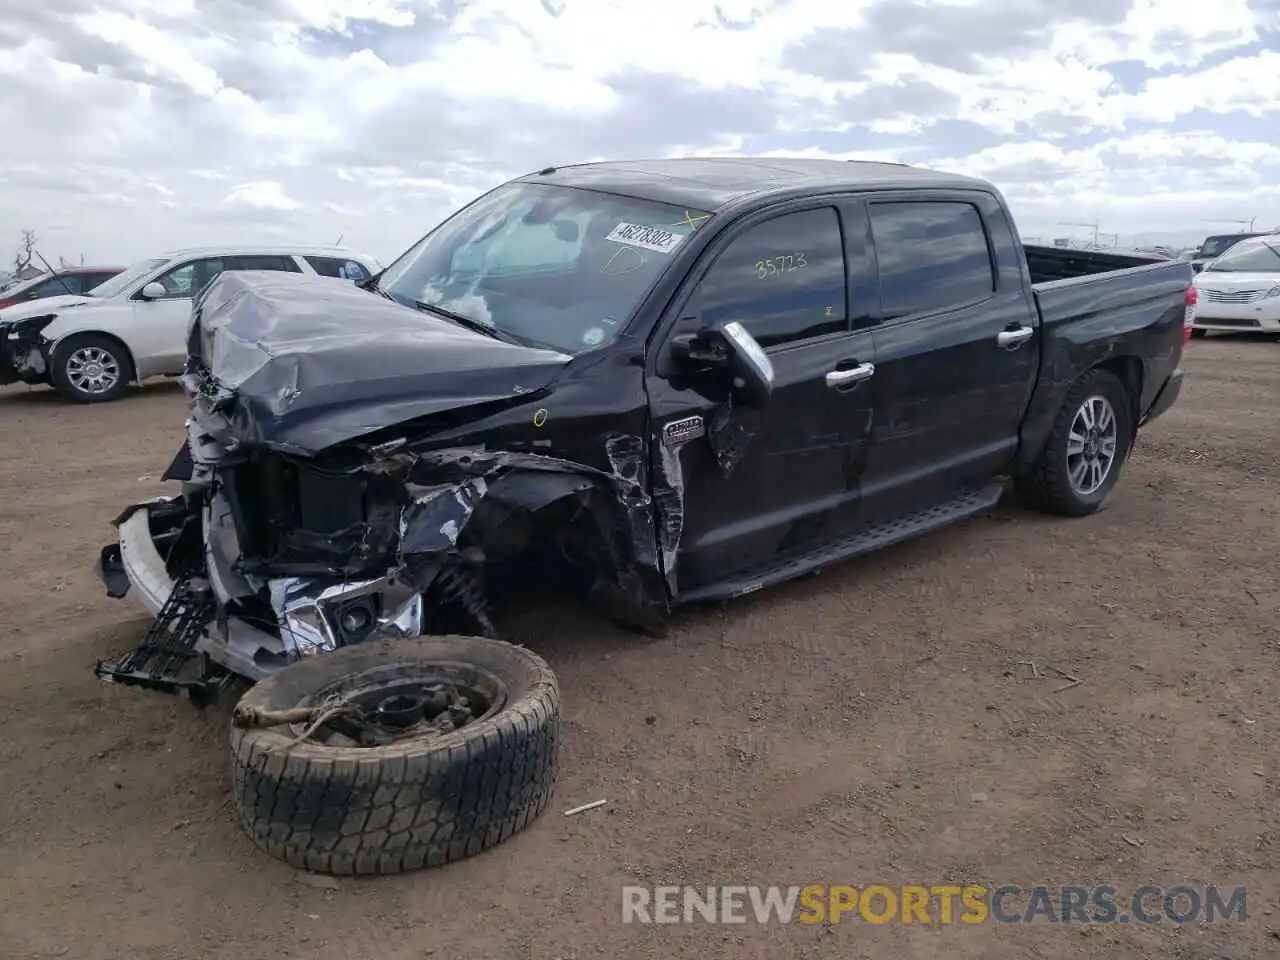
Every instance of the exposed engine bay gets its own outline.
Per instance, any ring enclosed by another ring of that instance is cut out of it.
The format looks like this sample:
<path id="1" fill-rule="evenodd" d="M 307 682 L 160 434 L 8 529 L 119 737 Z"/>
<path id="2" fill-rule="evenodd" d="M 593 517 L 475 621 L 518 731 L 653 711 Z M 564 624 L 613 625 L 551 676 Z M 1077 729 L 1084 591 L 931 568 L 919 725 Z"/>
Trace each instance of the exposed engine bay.
<path id="1" fill-rule="evenodd" d="M 157 618 L 154 632 L 131 661 L 99 666 L 99 675 L 165 689 L 200 686 L 201 678 L 174 679 L 176 664 L 151 662 L 189 647 L 215 667 L 256 681 L 297 659 L 375 638 L 457 633 L 494 637 L 488 597 L 504 580 L 553 569 L 562 587 L 578 589 L 610 616 L 641 629 L 658 626 L 668 610 L 643 437 L 617 433 L 599 443 L 607 469 L 526 449 L 487 449 L 483 442 L 451 443 L 448 438 L 485 413 L 528 402 L 527 389 L 493 390 L 505 371 L 484 354 L 500 349 L 534 361 L 505 368 L 521 379 L 564 358 L 492 341 L 478 335 L 434 335 L 432 361 L 451 348 L 487 373 L 491 391 L 459 412 L 455 374 L 448 403 L 414 388 L 411 411 L 395 397 L 387 402 L 385 374 L 376 412 L 351 400 L 352 387 L 320 345 L 313 354 L 276 354 L 262 333 L 266 316 L 278 337 L 290 314 L 282 299 L 295 296 L 315 309 L 315 292 L 291 277 L 276 297 L 262 291 L 280 280 L 228 275 L 210 286 L 193 313 L 187 370 L 180 380 L 189 400 L 188 437 L 163 478 L 182 482 L 181 495 L 132 506 L 117 519 L 119 541 L 102 549 L 100 571 L 113 597 L 136 588 Z M 332 290 L 320 308 L 332 311 L 334 299 L 355 298 L 361 311 L 402 309 L 356 289 Z M 431 330 L 422 317 L 410 316 L 416 338 Z M 387 367 L 384 345 L 376 361 Z"/>

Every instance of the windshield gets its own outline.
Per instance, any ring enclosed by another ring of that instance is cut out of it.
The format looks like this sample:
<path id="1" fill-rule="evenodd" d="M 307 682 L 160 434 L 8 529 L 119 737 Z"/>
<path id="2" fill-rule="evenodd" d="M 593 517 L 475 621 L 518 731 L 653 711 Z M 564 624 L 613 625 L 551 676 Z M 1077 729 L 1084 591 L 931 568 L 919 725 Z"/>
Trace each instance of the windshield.
<path id="1" fill-rule="evenodd" d="M 393 263 L 379 280 L 378 287 L 399 302 L 422 309 L 436 308 L 496 330 L 504 338 L 576 354 L 613 341 L 684 239 L 711 216 L 705 212 L 586 190 L 539 184 L 512 183 L 496 188 L 450 218 Z"/>
<path id="2" fill-rule="evenodd" d="M 1251 235 L 1228 235 L 1207 238 L 1202 245 L 1198 253 L 1198 259 L 1214 258 L 1221 255 L 1231 247 L 1245 239 L 1249 239 Z"/>
<path id="3" fill-rule="evenodd" d="M 1264 241 L 1246 246 L 1236 246 L 1204 268 L 1206 272 L 1249 272 L 1280 273 L 1280 236 L 1276 242 Z"/>
<path id="4" fill-rule="evenodd" d="M 165 258 L 153 258 L 141 262 L 110 279 L 96 286 L 85 295 L 97 298 L 108 298 L 116 296 L 121 293 L 137 280 L 151 273 L 168 262 Z"/>

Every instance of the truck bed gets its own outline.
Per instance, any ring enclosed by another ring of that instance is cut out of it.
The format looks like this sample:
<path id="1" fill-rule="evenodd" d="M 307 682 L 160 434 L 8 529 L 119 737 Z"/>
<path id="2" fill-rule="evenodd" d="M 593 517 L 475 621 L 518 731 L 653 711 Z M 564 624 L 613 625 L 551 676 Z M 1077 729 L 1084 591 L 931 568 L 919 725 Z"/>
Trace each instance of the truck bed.
<path id="1" fill-rule="evenodd" d="M 1135 391 L 1137 417 L 1148 411 L 1178 366 L 1183 349 L 1186 296 L 1195 276 L 1189 261 L 1129 254 L 1027 246 L 1026 254 L 1042 330 L 1040 372 L 1024 421 L 1020 467 L 1029 466 L 1059 412 L 1076 373 L 1105 363 Z"/>
<path id="2" fill-rule="evenodd" d="M 1101 250 L 1083 250 L 1037 245 L 1023 245 L 1033 284 L 1040 284 L 1153 264 L 1170 262 L 1168 258 L 1134 253 L 1124 253 Z"/>
<path id="3" fill-rule="evenodd" d="M 1117 332 L 1132 331 L 1155 323 L 1162 314 L 1180 317 L 1186 292 L 1195 277 L 1189 262 L 1154 256 L 1026 245 L 1025 250 L 1035 296 L 1044 326 L 1051 328 L 1066 321 L 1087 322 L 1090 318 L 1104 315 Z"/>

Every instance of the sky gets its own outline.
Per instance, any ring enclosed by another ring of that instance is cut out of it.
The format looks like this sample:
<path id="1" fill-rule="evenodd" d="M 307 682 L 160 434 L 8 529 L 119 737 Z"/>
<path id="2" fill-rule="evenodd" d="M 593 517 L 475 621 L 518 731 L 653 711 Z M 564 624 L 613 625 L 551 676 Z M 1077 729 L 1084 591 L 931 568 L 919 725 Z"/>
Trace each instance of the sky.
<path id="1" fill-rule="evenodd" d="M 885 159 L 985 177 L 1006 194 L 1025 240 L 1091 236 L 1125 245 L 1198 239 L 1254 218 L 1259 230 L 1280 226 L 1280 0 L 498 0 L 0 0 L 0 262 L 8 262 L 24 228 L 36 231 L 44 257 L 124 264 L 176 247 L 224 243 L 342 243 L 388 262 L 460 205 L 505 180 L 551 164 L 685 155 L 760 155 Z"/>

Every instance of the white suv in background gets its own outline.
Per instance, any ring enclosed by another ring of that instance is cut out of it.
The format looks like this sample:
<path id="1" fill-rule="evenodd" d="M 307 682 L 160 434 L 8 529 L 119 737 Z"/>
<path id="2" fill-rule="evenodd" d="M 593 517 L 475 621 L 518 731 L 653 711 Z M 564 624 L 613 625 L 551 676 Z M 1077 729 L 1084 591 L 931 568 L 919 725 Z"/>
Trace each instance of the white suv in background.
<path id="1" fill-rule="evenodd" d="M 382 269 L 374 258 L 336 247 L 212 247 L 174 251 L 136 264 L 84 295 L 52 297 L 0 310 L 0 385 L 13 382 L 48 383 L 70 400 L 87 403 L 116 400 L 130 383 L 159 375 L 180 375 L 186 361 L 186 334 L 192 297 L 223 270 L 269 270 L 327 276 L 352 281 L 365 280 Z"/>

